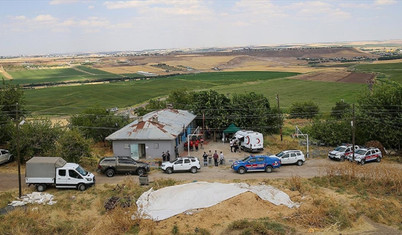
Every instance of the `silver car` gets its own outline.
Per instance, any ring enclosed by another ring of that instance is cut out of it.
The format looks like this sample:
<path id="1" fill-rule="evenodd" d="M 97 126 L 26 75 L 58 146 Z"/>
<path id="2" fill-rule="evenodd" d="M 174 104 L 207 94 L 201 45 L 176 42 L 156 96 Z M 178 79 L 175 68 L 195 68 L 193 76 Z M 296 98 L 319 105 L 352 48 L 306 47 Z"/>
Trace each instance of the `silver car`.
<path id="1" fill-rule="evenodd" d="M 4 163 L 13 161 L 14 157 L 13 156 L 9 151 L 4 149 L 0 149 L 0 164 L 3 164 Z"/>

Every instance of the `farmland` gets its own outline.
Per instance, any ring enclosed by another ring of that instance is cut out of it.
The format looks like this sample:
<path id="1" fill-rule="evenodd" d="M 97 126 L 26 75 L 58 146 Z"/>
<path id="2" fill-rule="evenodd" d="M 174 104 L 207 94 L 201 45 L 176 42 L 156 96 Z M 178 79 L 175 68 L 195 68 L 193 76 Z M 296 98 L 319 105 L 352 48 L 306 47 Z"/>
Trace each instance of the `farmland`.
<path id="1" fill-rule="evenodd" d="M 45 83 L 49 83 L 71 81 L 90 80 L 97 79 L 119 77 L 117 75 L 100 70 L 84 66 L 76 66 L 78 67 L 68 68 L 42 69 L 25 69 L 11 70 L 7 72 L 13 77 L 13 84 L 26 84 Z"/>
<path id="2" fill-rule="evenodd" d="M 385 76 L 390 78 L 391 80 L 399 82 L 402 82 L 402 63 L 380 63 L 376 64 L 361 64 L 356 66 L 355 69 L 359 71 L 370 72 L 380 73 L 385 74 Z"/>
<path id="3" fill-rule="evenodd" d="M 65 115 L 76 113 L 93 106 L 97 106 L 107 108 L 118 106 L 119 107 L 127 107 L 144 102 L 151 98 L 162 97 L 168 95 L 170 91 L 181 88 L 192 90 L 213 89 L 225 94 L 243 93 L 252 91 L 263 94 L 271 100 L 271 105 L 274 105 L 276 94 L 280 94 L 281 100 L 281 107 L 286 108 L 296 101 L 307 100 L 312 100 L 318 103 L 322 111 L 329 111 L 336 101 L 343 99 L 347 102 L 354 102 L 361 91 L 363 92 L 365 85 L 361 84 L 337 83 L 306 81 L 284 78 L 297 74 L 293 73 L 265 72 L 221 72 L 217 73 L 206 73 L 187 75 L 182 75 L 171 77 L 146 80 L 93 85 L 88 85 L 65 87 L 58 87 L 43 89 L 26 91 L 27 108 L 32 111 L 38 114 L 61 114 Z"/>

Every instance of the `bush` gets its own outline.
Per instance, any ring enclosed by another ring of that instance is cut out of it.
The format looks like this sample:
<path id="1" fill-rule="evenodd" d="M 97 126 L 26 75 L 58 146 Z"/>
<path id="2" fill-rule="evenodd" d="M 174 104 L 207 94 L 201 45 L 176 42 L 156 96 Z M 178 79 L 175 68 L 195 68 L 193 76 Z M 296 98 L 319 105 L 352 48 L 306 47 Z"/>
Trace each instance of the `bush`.
<path id="1" fill-rule="evenodd" d="M 299 102 L 293 103 L 290 109 L 290 118 L 304 118 L 311 119 L 315 117 L 318 113 L 319 112 L 319 108 L 317 104 L 311 101 L 306 101 L 308 102 Z"/>
<path id="2" fill-rule="evenodd" d="M 351 105 L 347 103 L 342 100 L 343 101 L 336 102 L 336 104 L 332 109 L 331 113 L 331 117 L 338 119 L 340 119 L 346 116 L 351 114 L 352 110 Z"/>
<path id="3" fill-rule="evenodd" d="M 349 121 L 342 120 L 338 120 L 330 119 L 322 121 L 317 119 L 313 123 L 308 133 L 311 134 L 311 137 L 317 140 L 320 140 L 328 145 L 335 146 L 342 143 L 347 143 L 351 141 L 352 137 L 352 132 Z"/>

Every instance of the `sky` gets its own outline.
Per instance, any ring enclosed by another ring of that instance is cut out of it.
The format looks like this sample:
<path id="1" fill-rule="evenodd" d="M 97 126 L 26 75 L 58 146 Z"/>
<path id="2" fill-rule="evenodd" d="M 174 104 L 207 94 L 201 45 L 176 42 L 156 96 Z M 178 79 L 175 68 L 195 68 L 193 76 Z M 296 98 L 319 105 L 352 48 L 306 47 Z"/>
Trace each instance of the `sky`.
<path id="1" fill-rule="evenodd" d="M 0 56 L 49 54 L 56 53 L 98 52 L 113 51 L 134 51 L 150 49 L 195 48 L 269 45 L 274 44 L 332 42 L 374 40 L 402 39 L 402 0 L 244 0 L 135 0 L 131 1 L 71 0 L 0 0 Z"/>

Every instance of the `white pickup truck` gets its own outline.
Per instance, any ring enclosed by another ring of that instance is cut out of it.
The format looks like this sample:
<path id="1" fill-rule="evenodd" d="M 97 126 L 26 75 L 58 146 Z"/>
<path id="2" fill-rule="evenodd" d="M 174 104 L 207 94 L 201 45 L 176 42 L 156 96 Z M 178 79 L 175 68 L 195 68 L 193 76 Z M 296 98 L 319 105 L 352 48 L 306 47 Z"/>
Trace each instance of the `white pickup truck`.
<path id="1" fill-rule="evenodd" d="M 75 188 L 81 191 L 83 191 L 88 187 L 92 186 L 95 182 L 95 177 L 93 174 L 86 171 L 79 165 L 75 163 L 68 163 L 63 159 L 59 157 L 34 157 L 27 161 L 26 164 L 25 180 L 29 187 L 31 184 L 36 186 L 37 191 L 41 192 L 45 190 L 49 186 L 54 186 L 57 188 Z"/>

